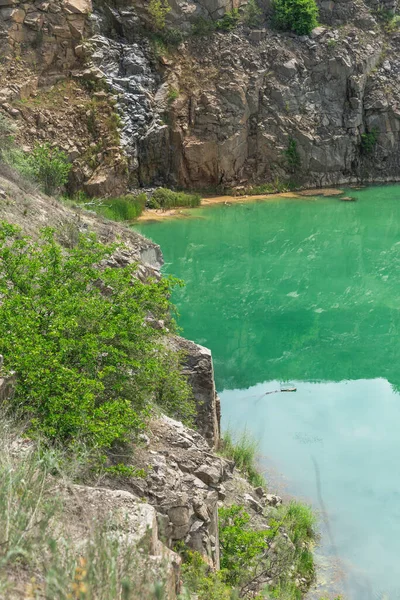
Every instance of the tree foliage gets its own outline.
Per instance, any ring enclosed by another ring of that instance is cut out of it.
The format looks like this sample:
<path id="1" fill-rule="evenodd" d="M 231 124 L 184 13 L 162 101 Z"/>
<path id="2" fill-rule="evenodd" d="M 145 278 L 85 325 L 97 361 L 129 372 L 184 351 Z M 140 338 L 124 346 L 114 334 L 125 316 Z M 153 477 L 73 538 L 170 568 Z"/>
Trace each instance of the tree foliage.
<path id="1" fill-rule="evenodd" d="M 315 0 L 274 0 L 273 6 L 274 10 L 274 24 L 279 29 L 292 31 L 299 35 L 307 35 L 318 25 L 318 8 Z"/>
<path id="2" fill-rule="evenodd" d="M 0 351 L 6 358 L 8 367 L 16 372 L 17 384 L 12 407 L 30 419 L 30 432 L 40 432 L 50 439 L 70 445 L 79 440 L 96 447 L 110 447 L 117 442 L 123 442 L 143 427 L 152 401 L 163 403 L 179 418 L 188 419 L 192 413 L 188 386 L 180 374 L 179 359 L 164 344 L 165 330 L 152 327 L 148 318 L 170 320 L 170 306 L 168 298 L 176 281 L 169 279 L 153 280 L 145 284 L 134 277 L 135 264 L 118 269 L 103 265 L 115 250 L 115 246 L 99 244 L 94 235 L 77 235 L 76 245 L 67 250 L 58 245 L 54 230 L 44 229 L 38 242 L 22 236 L 18 228 L 2 222 L 0 229 Z M 169 330 L 175 326 L 171 320 Z"/>

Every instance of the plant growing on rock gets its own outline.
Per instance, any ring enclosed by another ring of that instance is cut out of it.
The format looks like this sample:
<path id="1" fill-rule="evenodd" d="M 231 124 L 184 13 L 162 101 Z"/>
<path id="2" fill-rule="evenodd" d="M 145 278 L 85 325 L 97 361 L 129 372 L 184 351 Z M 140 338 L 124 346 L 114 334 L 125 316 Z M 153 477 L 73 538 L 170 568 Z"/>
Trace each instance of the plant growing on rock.
<path id="1" fill-rule="evenodd" d="M 152 403 L 179 407 L 178 418 L 189 419 L 193 411 L 188 386 L 180 374 L 179 357 L 167 349 L 162 341 L 166 334 L 166 328 L 157 329 L 152 327 L 148 317 L 165 320 L 173 331 L 174 325 L 170 318 L 169 294 L 177 281 L 168 279 L 143 283 L 135 277 L 135 265 L 118 268 L 104 266 L 99 272 L 99 264 L 107 265 L 117 246 L 100 244 L 93 235 L 78 235 L 76 244 L 67 250 L 57 243 L 55 231 L 48 229 L 43 231 L 38 241 L 23 236 L 18 228 L 2 222 L 0 232 L 0 350 L 7 358 L 7 367 L 16 371 L 17 385 L 10 407 L 29 421 L 31 434 L 41 433 L 50 441 L 72 446 L 81 441 L 91 447 L 106 448 L 125 442 L 145 425 Z"/>
<path id="2" fill-rule="evenodd" d="M 234 30 L 237 26 L 240 20 L 240 16 L 239 11 L 236 7 L 230 11 L 226 11 L 223 17 L 216 22 L 216 29 L 220 31 L 230 31 Z"/>
<path id="3" fill-rule="evenodd" d="M 379 134 L 377 128 L 373 128 L 370 132 L 366 132 L 361 135 L 361 141 L 360 145 L 362 154 L 367 155 L 371 154 L 376 146 Z"/>
<path id="4" fill-rule="evenodd" d="M 293 173 L 299 168 L 301 164 L 301 159 L 297 147 L 297 143 L 295 139 L 289 138 L 288 146 L 286 150 L 282 151 L 285 157 L 288 165 L 289 170 Z"/>
<path id="5" fill-rule="evenodd" d="M 299 35 L 308 35 L 318 24 L 318 8 L 315 0 L 274 0 L 273 5 L 274 14 L 273 19 L 275 27 L 279 29 L 292 31 Z"/>
<path id="6" fill-rule="evenodd" d="M 150 0 L 148 9 L 149 13 L 152 18 L 152 24 L 153 28 L 157 31 L 162 31 L 165 27 L 167 14 L 172 10 L 167 0 Z"/>

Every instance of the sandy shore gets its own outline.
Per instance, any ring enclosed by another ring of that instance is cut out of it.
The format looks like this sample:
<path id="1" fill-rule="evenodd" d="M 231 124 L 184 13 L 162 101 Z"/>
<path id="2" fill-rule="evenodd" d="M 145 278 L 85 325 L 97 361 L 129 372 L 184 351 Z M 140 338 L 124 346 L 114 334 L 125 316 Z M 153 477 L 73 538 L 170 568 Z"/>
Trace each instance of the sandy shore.
<path id="1" fill-rule="evenodd" d="M 335 188 L 323 188 L 319 189 L 304 190 L 297 192 L 288 192 L 272 194 L 236 196 L 226 196 L 206 197 L 202 199 L 200 207 L 204 207 L 217 204 L 224 204 L 228 205 L 238 203 L 250 202 L 260 200 L 264 200 L 280 198 L 298 198 L 314 196 L 322 196 L 326 197 L 339 196 L 343 195 L 343 190 Z M 191 216 L 188 212 L 189 208 L 179 207 L 172 209 L 165 210 L 159 209 L 146 209 L 137 220 L 137 222 L 158 221 L 173 217 L 176 218 L 186 218 Z"/>

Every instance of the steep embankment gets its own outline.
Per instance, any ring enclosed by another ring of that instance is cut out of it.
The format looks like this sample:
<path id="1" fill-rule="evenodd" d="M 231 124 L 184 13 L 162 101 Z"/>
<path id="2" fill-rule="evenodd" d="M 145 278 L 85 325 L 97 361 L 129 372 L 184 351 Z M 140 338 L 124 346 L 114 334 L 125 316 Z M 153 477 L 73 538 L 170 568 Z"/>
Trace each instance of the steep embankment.
<path id="1" fill-rule="evenodd" d="M 174 2 L 163 35 L 154 33 L 146 2 L 71 0 L 51 3 L 10 1 L 0 8 L 2 71 L 1 107 L 19 124 L 19 140 L 29 147 L 36 139 L 53 141 L 67 150 L 74 165 L 71 180 L 73 190 L 83 185 L 90 194 L 115 193 L 128 185 L 176 184 L 187 187 L 206 187 L 293 179 L 304 186 L 320 186 L 360 180 L 379 181 L 399 179 L 398 47 L 400 38 L 395 21 L 384 20 L 386 10 L 396 10 L 395 1 L 351 0 L 344 2 L 319 2 L 321 26 L 305 37 L 275 32 L 269 24 L 270 0 L 264 4 L 265 23 L 256 29 L 240 25 L 231 32 L 213 32 L 204 37 L 192 35 L 192 24 L 215 21 L 235 5 L 228 2 Z M 285 153 L 292 138 L 296 142 L 300 166 L 294 169 Z M 104 86 L 104 78 L 114 95 L 110 95 Z M 115 113 L 117 103 L 120 120 Z"/>

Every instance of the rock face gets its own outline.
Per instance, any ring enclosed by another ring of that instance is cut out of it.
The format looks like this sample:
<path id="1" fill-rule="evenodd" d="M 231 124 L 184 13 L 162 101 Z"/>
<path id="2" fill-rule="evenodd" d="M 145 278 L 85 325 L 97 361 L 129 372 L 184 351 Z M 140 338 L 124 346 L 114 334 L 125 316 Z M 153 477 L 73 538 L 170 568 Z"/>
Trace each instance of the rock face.
<path id="1" fill-rule="evenodd" d="M 150 441 L 147 447 L 139 450 L 135 453 L 135 465 L 148 469 L 148 476 L 144 479 L 140 478 L 126 482 L 126 489 L 145 499 L 157 509 L 160 529 L 169 546 L 178 541 L 184 541 L 190 548 L 199 552 L 206 557 L 210 564 L 218 568 L 219 564 L 218 529 L 218 500 L 224 497 L 224 482 L 231 477 L 233 467 L 232 463 L 213 454 L 206 440 L 198 433 L 185 427 L 181 423 L 167 417 L 163 417 L 151 424 Z"/>
<path id="2" fill-rule="evenodd" d="M 377 9 L 396 11 L 396 2 L 321 0 L 319 4 L 321 25 L 308 36 L 298 37 L 291 34 L 278 34 L 268 26 L 252 30 L 241 27 L 231 33 L 217 33 L 205 39 L 190 37 L 166 57 L 156 58 L 138 26 L 148 19 L 140 1 L 128 8 L 116 2 L 113 9 L 107 9 L 104 2 L 94 4 L 98 34 L 93 41 L 95 49 L 93 59 L 114 89 L 121 94 L 119 104 L 124 121 L 124 143 L 130 154 L 131 181 L 141 184 L 175 184 L 186 187 L 197 187 L 294 180 L 301 185 L 315 187 L 365 180 L 382 181 L 399 178 L 399 113 L 398 54 L 399 34 L 385 32 L 374 16 Z M 171 25 L 185 31 L 199 10 L 207 10 L 204 2 L 192 7 L 190 3 L 173 6 L 168 18 Z M 362 135 L 376 131 L 378 135 L 371 151 L 365 152 Z M 298 166 L 294 167 L 286 153 L 291 140 L 295 140 Z M 171 102 L 170 89 L 179 91 L 178 97 Z M 219 10 L 216 3 L 209 15 L 217 15 Z M 110 40 L 112 27 L 119 34 Z M 272 3 L 265 2 L 267 14 Z"/>
<path id="3" fill-rule="evenodd" d="M 66 500 L 65 504 L 64 519 L 67 534 L 79 544 L 87 537 L 94 523 L 104 523 L 110 537 L 117 536 L 122 541 L 139 549 L 138 561 L 142 555 L 142 564 L 138 563 L 138 575 L 143 578 L 142 586 L 145 587 L 146 582 L 153 582 L 159 579 L 164 582 L 164 592 L 166 600 L 174 600 L 180 590 L 180 557 L 161 542 L 157 519 L 157 514 L 154 508 L 127 491 L 74 485 L 62 489 L 62 496 Z"/>
<path id="4" fill-rule="evenodd" d="M 209 443 L 211 448 L 217 448 L 220 436 L 220 401 L 215 388 L 213 363 L 211 353 L 209 349 L 199 345 L 180 337 L 175 337 L 170 343 L 175 350 L 183 353 L 184 361 L 184 372 L 193 391 L 197 409 L 196 413 L 196 423 L 198 430 Z"/>

